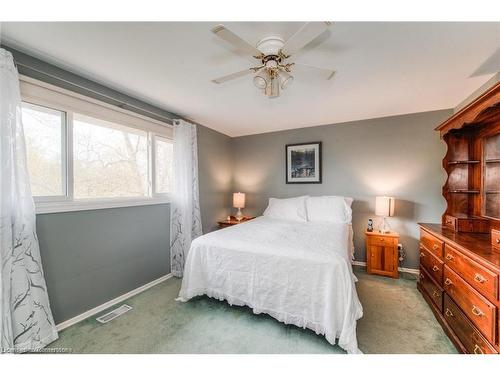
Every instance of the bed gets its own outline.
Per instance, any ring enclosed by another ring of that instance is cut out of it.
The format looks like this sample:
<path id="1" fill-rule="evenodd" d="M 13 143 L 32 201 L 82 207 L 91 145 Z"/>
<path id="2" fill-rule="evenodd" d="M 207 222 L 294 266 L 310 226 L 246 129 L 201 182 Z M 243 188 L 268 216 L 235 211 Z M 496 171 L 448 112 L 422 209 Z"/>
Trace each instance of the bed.
<path id="1" fill-rule="evenodd" d="M 284 323 L 310 329 L 323 336 L 334 346 L 338 338 L 338 345 L 350 353 L 359 353 L 356 335 L 356 322 L 362 315 L 362 307 L 357 295 L 355 286 L 356 278 L 353 273 L 351 264 L 352 248 L 352 231 L 350 223 L 312 222 L 299 222 L 262 216 L 247 222 L 203 235 L 193 241 L 186 261 L 182 286 L 177 300 L 184 302 L 196 296 L 203 295 L 227 301 L 230 305 L 249 306 L 255 314 L 265 313 Z"/>

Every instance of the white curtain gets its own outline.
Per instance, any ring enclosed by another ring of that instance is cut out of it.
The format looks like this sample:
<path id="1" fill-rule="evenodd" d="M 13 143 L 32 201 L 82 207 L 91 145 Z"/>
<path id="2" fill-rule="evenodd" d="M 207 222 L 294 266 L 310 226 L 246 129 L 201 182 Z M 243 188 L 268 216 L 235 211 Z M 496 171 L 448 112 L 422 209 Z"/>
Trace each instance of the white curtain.
<path id="1" fill-rule="evenodd" d="M 36 234 L 34 205 L 30 187 L 27 168 L 25 143 L 21 115 L 21 103 L 18 74 L 11 53 L 0 47 L 0 225 L 0 316 L 1 320 L 0 331 L 0 348 L 3 352 L 14 351 L 27 351 L 40 348 L 58 338 L 48 299 L 47 290 L 41 263 L 38 240 Z"/>
<path id="2" fill-rule="evenodd" d="M 198 175 L 197 137 L 196 126 L 182 120 L 175 120 L 173 126 L 173 136 L 174 140 L 173 149 L 173 182 L 171 208 L 170 240 L 171 260 L 171 271 L 174 276 L 182 277 L 186 258 L 191 244 L 191 241 L 202 234 L 199 199 Z"/>

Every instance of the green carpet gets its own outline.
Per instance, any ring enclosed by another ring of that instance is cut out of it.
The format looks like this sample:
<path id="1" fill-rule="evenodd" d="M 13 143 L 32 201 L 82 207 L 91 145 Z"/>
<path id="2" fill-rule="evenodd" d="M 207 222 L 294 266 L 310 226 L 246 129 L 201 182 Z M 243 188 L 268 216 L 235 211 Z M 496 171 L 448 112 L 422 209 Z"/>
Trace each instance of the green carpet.
<path id="1" fill-rule="evenodd" d="M 104 325 L 99 323 L 92 317 L 60 332 L 60 338 L 49 347 L 70 348 L 73 353 L 345 353 L 339 347 L 330 345 L 324 338 L 311 331 L 281 323 L 264 314 L 254 315 L 249 308 L 230 306 L 226 303 L 205 297 L 198 297 L 187 303 L 174 302 L 180 287 L 180 280 L 172 278 L 126 301 L 134 309 Z M 357 267 L 355 272 L 359 279 L 357 284 L 358 292 L 364 311 L 364 317 L 358 321 L 357 335 L 360 349 L 365 353 L 456 353 L 455 349 L 435 319 L 430 309 L 416 289 L 415 275 L 404 274 L 397 280 L 369 275 Z"/>

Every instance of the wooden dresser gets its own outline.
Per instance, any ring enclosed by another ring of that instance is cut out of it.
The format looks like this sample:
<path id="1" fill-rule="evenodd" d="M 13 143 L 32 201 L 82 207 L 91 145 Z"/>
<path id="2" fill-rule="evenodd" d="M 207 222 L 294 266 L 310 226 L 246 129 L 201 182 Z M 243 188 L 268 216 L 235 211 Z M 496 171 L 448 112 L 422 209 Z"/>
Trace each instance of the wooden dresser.
<path id="1" fill-rule="evenodd" d="M 448 177 L 442 190 L 447 206 L 440 224 L 420 224 L 420 276 L 418 287 L 445 331 L 460 352 L 474 354 L 499 353 L 500 301 L 499 289 L 500 267 L 500 84 L 497 84 L 480 97 L 446 121 L 437 128 L 448 148 L 442 163 Z"/>
<path id="2" fill-rule="evenodd" d="M 444 329 L 459 351 L 466 353 L 497 353 L 500 349 L 498 338 L 499 316 L 498 310 L 500 306 L 499 296 L 500 252 L 493 247 L 491 235 L 487 234 L 457 232 L 440 224 L 420 224 L 421 229 L 420 246 L 420 279 L 418 283 L 418 287 Z"/>

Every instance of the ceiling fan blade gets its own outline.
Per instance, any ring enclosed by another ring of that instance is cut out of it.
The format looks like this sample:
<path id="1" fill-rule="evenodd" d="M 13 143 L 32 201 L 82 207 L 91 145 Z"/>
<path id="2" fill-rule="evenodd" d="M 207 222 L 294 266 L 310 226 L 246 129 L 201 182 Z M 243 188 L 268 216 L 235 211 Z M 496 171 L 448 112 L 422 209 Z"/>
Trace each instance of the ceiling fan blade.
<path id="1" fill-rule="evenodd" d="M 247 42 L 222 25 L 216 25 L 211 31 L 220 38 L 224 40 L 229 43 L 239 51 L 254 56 L 258 56 L 263 55 L 258 49 Z"/>
<path id="2" fill-rule="evenodd" d="M 295 63 L 293 69 L 294 73 L 296 69 L 296 68 L 306 70 L 310 70 L 320 72 L 324 75 L 326 80 L 328 80 L 332 79 L 336 72 L 335 70 L 326 68 L 318 67 L 310 65 L 305 64 Z"/>
<path id="3" fill-rule="evenodd" d="M 250 69 L 246 69 L 246 70 L 241 71 L 224 76 L 217 78 L 212 80 L 213 83 L 219 84 L 238 78 L 245 76 L 254 72 Z"/>
<path id="4" fill-rule="evenodd" d="M 304 25 L 294 34 L 286 41 L 282 48 L 283 51 L 288 55 L 293 55 L 317 37 L 321 34 L 328 29 L 328 27 L 333 23 L 329 22 L 309 22 Z"/>

